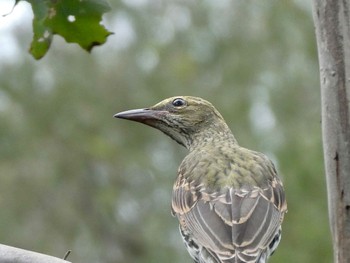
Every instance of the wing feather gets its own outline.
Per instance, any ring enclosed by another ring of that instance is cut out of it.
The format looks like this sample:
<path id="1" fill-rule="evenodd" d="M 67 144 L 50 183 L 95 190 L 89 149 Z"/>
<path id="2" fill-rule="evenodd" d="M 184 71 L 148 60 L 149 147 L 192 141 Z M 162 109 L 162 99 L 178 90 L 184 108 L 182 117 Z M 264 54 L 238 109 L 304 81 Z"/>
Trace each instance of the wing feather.
<path id="1" fill-rule="evenodd" d="M 286 206 L 282 183 L 276 177 L 265 190 L 257 187 L 249 189 L 235 189 L 228 187 L 219 193 L 211 193 L 206 190 L 204 186 L 187 180 L 180 174 L 177 181 L 174 186 L 173 191 L 172 209 L 179 219 L 182 228 L 192 234 L 194 239 L 200 244 L 221 259 L 227 259 L 237 257 L 244 262 L 255 262 L 262 252 L 267 248 L 279 229 L 283 216 L 286 211 Z"/>

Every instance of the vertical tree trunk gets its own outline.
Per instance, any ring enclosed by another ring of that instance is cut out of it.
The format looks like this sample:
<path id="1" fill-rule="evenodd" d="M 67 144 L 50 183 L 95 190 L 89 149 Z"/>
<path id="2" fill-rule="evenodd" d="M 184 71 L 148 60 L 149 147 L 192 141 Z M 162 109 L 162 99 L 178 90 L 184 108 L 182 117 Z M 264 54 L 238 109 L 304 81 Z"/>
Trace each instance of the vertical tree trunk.
<path id="1" fill-rule="evenodd" d="M 334 257 L 334 262 L 339 263 L 350 263 L 350 114 L 349 110 L 350 96 L 350 2 L 347 0 L 313 0 L 314 9 L 313 14 L 317 40 L 320 69 L 322 112 L 323 145 L 328 195 L 329 216 L 333 241 Z"/>

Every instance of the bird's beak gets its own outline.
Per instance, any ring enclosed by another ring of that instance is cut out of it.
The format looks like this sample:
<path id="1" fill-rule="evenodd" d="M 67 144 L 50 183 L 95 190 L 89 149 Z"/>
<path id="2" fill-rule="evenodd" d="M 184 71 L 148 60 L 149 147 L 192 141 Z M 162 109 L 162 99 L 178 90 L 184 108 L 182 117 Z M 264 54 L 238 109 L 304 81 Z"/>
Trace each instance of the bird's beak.
<path id="1" fill-rule="evenodd" d="M 147 124 L 151 124 L 148 122 L 150 122 L 161 119 L 162 115 L 163 117 L 165 113 L 165 111 L 154 110 L 150 109 L 133 109 L 135 110 L 130 110 L 121 112 L 114 115 L 115 118 L 118 118 L 130 120 Z"/>

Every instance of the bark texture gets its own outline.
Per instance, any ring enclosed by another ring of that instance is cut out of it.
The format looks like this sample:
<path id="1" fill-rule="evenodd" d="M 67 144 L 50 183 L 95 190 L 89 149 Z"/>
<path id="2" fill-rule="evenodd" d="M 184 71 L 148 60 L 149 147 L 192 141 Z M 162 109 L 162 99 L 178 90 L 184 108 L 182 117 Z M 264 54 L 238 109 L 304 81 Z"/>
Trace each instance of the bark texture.
<path id="1" fill-rule="evenodd" d="M 334 262 L 341 263 L 350 263 L 350 227 L 350 114 L 349 110 L 350 92 L 350 4 L 349 0 L 313 0 L 313 14 L 317 40 L 320 72 L 321 88 L 322 115 L 323 144 L 328 196 L 329 217 L 333 241 L 334 258 Z"/>

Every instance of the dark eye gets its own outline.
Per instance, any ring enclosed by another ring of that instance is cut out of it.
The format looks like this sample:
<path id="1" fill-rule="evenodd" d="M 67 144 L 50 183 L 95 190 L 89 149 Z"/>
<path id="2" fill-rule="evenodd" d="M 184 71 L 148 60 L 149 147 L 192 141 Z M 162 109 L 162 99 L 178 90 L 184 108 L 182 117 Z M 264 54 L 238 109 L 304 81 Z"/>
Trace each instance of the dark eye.
<path id="1" fill-rule="evenodd" d="M 176 107 L 181 107 L 186 105 L 186 101 L 181 98 L 177 98 L 173 100 L 172 105 Z"/>

